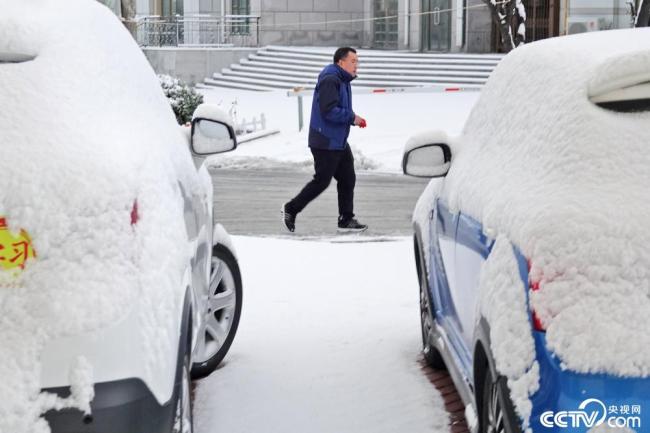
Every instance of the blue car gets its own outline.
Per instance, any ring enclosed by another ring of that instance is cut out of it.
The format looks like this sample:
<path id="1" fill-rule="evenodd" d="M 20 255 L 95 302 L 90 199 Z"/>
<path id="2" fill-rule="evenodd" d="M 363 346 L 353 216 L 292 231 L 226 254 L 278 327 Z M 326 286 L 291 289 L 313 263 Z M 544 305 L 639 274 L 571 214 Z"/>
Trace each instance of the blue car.
<path id="1" fill-rule="evenodd" d="M 471 432 L 567 432 L 650 432 L 650 362 L 647 326 L 650 315 L 648 263 L 650 207 L 648 197 L 650 152 L 645 132 L 650 118 L 650 74 L 644 65 L 650 60 L 649 32 L 643 28 L 554 38 L 517 49 L 504 58 L 484 88 L 460 136 L 451 138 L 441 132 L 430 132 L 411 137 L 404 150 L 403 169 L 406 175 L 434 178 L 419 199 L 413 216 L 415 261 L 420 283 L 420 313 L 424 360 L 435 369 L 447 369 L 466 407 L 466 416 Z"/>

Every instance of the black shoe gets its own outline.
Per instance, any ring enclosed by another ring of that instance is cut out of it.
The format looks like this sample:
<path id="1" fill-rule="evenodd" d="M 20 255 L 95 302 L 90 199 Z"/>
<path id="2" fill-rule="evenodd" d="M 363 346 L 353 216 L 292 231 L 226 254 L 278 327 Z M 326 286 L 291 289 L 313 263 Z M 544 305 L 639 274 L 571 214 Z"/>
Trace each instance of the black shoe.
<path id="1" fill-rule="evenodd" d="M 367 230 L 368 226 L 360 223 L 354 218 L 346 219 L 339 218 L 338 225 L 338 232 L 362 232 Z"/>
<path id="2" fill-rule="evenodd" d="M 289 213 L 286 209 L 286 204 L 284 204 L 281 209 L 281 214 L 284 227 L 288 230 L 288 231 L 293 233 L 295 230 L 295 222 L 296 216 L 293 214 Z"/>

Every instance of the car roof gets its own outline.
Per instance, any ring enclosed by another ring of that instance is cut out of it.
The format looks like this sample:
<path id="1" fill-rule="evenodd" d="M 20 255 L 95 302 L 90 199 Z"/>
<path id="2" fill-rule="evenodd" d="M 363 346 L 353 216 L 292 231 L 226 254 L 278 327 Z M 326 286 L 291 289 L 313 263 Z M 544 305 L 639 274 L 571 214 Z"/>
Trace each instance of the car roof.
<path id="1" fill-rule="evenodd" d="M 446 180 L 445 195 L 452 209 L 464 212 L 485 224 L 497 233 L 505 233 L 528 254 L 532 251 L 527 249 L 543 233 L 551 233 L 566 240 L 578 236 L 573 224 L 566 225 L 567 220 L 599 234 L 616 229 L 615 215 L 625 215 L 630 227 L 638 227 L 650 214 L 647 204 L 650 181 L 650 147 L 647 143 L 647 126 L 650 122 L 650 111 L 624 112 L 600 106 L 590 99 L 590 92 L 607 91 L 622 85 L 642 85 L 650 75 L 650 28 L 605 31 L 547 39 L 515 49 L 504 58 L 491 76 L 471 112 L 460 137 L 452 142 L 452 164 Z M 650 232 L 644 230 L 633 240 L 650 239 Z"/>
<path id="2" fill-rule="evenodd" d="M 110 10 L 96 1 L 69 0 L 65 2 L 28 0 L 24 2 L 3 2 L 3 12 L 0 16 L 0 100 L 12 110 L 4 110 L 0 115 L 0 127 L 3 131 L 3 148 L 20 147 L 22 152 L 37 147 L 41 153 L 44 149 L 77 150 L 91 146 L 95 148 L 108 147 L 113 152 L 128 151 L 132 158 L 138 158 L 137 148 L 159 146 L 171 136 L 178 141 L 179 134 L 172 111 L 148 62 L 127 30 Z M 152 152 L 141 152 L 151 158 Z"/>
<path id="3" fill-rule="evenodd" d="M 646 28 L 593 32 L 552 38 L 528 44 L 514 50 L 506 56 L 497 67 L 488 81 L 484 94 L 490 95 L 492 88 L 502 88 L 504 80 L 508 81 L 509 94 L 515 93 L 524 98 L 520 103 L 525 103 L 535 96 L 535 91 L 542 91 L 545 103 L 539 107 L 542 111 L 547 106 L 551 111 L 562 108 L 553 104 L 563 100 L 563 96 L 585 96 L 593 100 L 602 100 L 604 95 L 633 86 L 638 86 L 650 82 L 650 45 L 647 41 L 650 37 L 650 29 Z M 643 85 L 633 97 L 645 97 L 648 93 Z M 503 100 L 496 98 L 488 102 L 497 108 Z"/>
<path id="4" fill-rule="evenodd" d="M 171 179 L 190 178 L 194 170 L 186 139 L 181 132 L 168 101 L 163 93 L 158 79 L 130 33 L 110 10 L 96 1 L 72 0 L 63 2 L 52 0 L 29 0 L 22 2 L 3 2 L 3 12 L 0 16 L 0 100 L 7 109 L 0 111 L 0 148 L 4 154 L 0 161 L 2 199 L 0 203 L 0 216 L 3 212 L 2 202 L 8 203 L 11 195 L 33 197 L 41 187 L 56 190 L 57 195 L 74 197 L 95 196 L 98 192 L 97 181 L 118 187 L 131 179 L 131 189 L 137 181 L 132 173 L 144 173 L 143 166 L 157 165 L 158 171 Z M 66 193 L 67 188 L 77 194 Z"/>
<path id="5" fill-rule="evenodd" d="M 24 227 L 38 226 L 39 222 L 29 216 L 107 206 L 105 197 L 121 195 L 129 207 L 145 182 L 157 182 L 176 186 L 179 180 L 192 189 L 197 187 L 196 170 L 193 164 L 186 137 L 182 133 L 156 75 L 131 35 L 115 15 L 99 2 L 87 0 L 28 0 L 19 2 L 4 1 L 0 22 L 0 100 L 5 108 L 0 113 L 0 173 L 0 215 L 8 215 L 11 224 L 20 224 Z"/>

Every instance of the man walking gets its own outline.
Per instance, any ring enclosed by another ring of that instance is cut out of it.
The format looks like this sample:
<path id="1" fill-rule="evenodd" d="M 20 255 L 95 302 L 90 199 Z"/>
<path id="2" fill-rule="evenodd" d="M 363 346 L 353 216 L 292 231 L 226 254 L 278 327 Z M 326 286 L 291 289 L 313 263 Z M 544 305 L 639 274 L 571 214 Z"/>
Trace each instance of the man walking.
<path id="1" fill-rule="evenodd" d="M 347 140 L 352 125 L 363 128 L 367 125 L 365 120 L 353 112 L 352 107 L 351 81 L 356 78 L 358 59 L 356 51 L 348 46 L 336 50 L 333 63 L 325 67 L 319 75 L 313 98 L 308 143 L 314 159 L 315 174 L 313 178 L 300 192 L 296 197 L 283 205 L 282 210 L 283 223 L 290 232 L 294 232 L 296 216 L 314 199 L 328 187 L 333 177 L 337 182 L 339 216 L 338 231 L 365 231 L 368 225 L 361 224 L 354 218 L 353 207 L 354 190 L 356 179 L 353 156 Z"/>

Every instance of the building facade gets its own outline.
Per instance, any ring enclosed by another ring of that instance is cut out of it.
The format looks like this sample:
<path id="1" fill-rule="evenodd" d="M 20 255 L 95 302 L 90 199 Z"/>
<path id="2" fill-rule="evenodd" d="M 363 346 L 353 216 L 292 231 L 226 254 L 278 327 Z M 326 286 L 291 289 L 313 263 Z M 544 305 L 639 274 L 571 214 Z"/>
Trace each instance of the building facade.
<path id="1" fill-rule="evenodd" d="M 465 52 L 480 53 L 501 51 L 499 31 L 488 4 L 482 0 L 132 0 L 135 4 L 136 18 L 148 16 L 222 17 L 231 15 L 256 17 L 243 24 L 231 24 L 230 32 L 256 32 L 255 45 L 336 46 L 350 45 L 356 47 L 434 52 Z M 526 11 L 526 42 L 572 33 L 632 27 L 632 16 L 626 0 L 523 0 Z M 121 0 L 102 0 L 118 13 Z"/>

